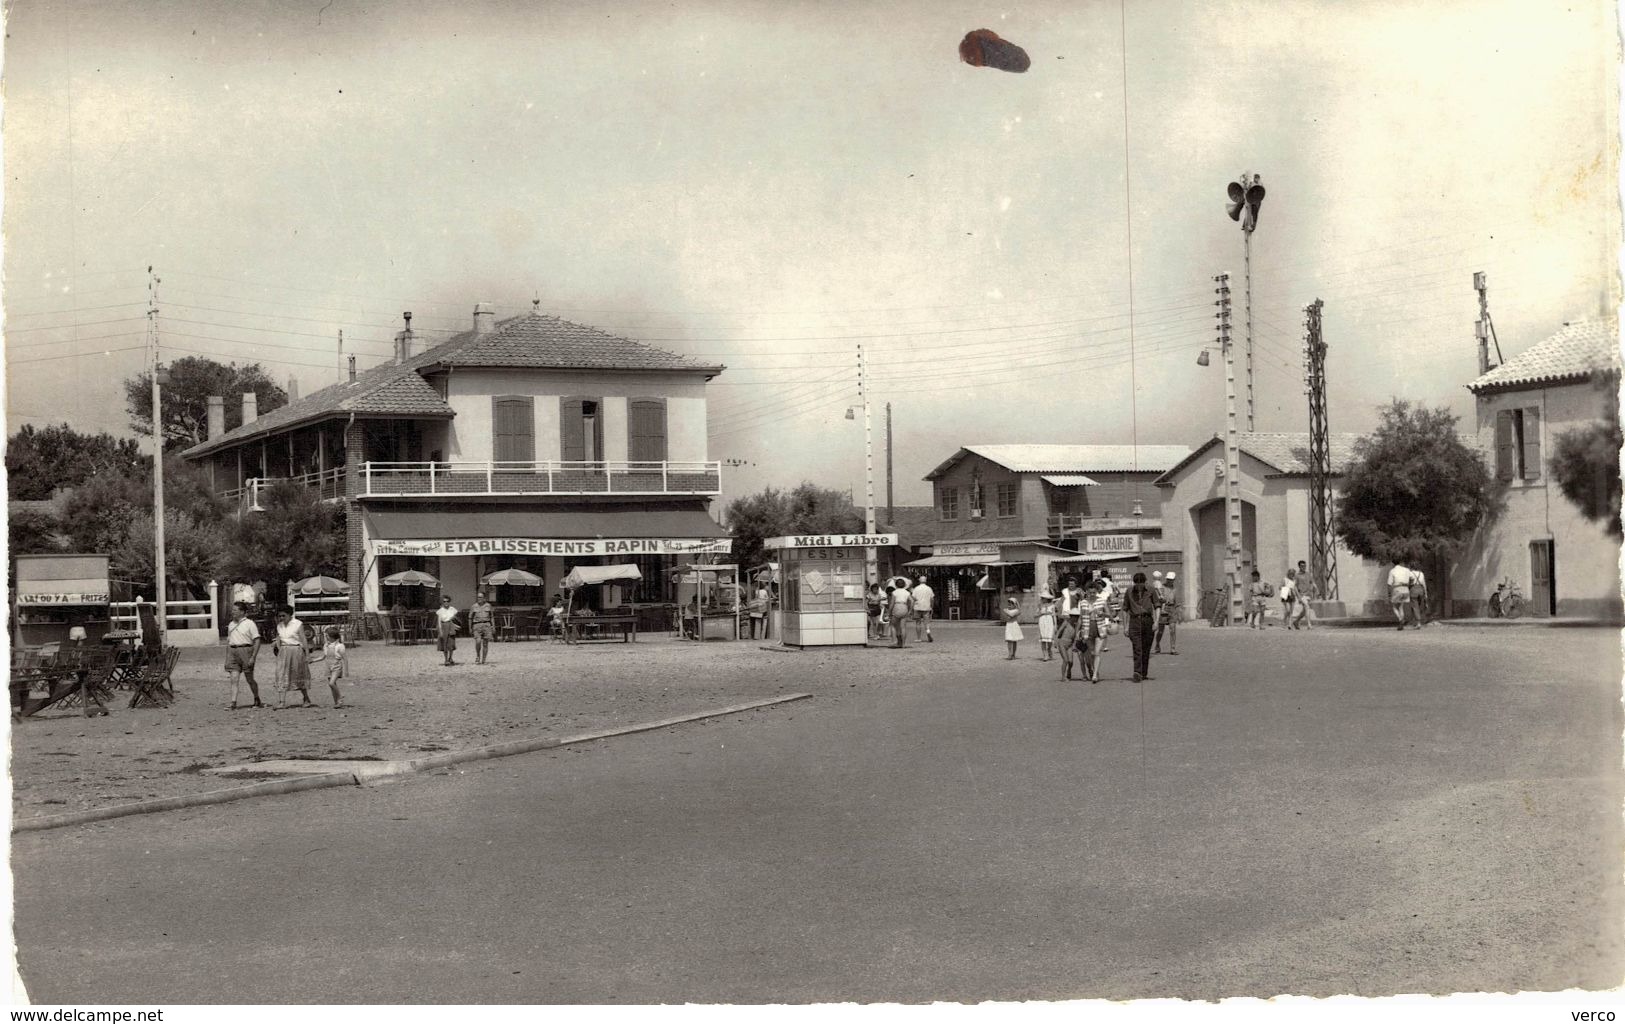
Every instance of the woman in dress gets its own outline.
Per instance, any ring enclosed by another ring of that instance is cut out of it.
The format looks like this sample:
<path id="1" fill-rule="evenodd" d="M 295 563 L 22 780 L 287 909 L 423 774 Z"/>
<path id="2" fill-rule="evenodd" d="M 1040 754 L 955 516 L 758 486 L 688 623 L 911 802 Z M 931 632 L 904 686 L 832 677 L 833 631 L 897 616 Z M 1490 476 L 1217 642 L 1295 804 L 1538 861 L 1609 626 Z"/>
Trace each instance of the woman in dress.
<path id="1" fill-rule="evenodd" d="M 1024 639 L 1024 633 L 1019 623 L 1019 607 L 1017 599 L 1013 596 L 1007 598 L 1005 606 L 1000 613 L 1005 625 L 1005 638 L 1008 650 L 1007 660 L 1015 660 L 1018 642 Z"/>
<path id="2" fill-rule="evenodd" d="M 1048 588 L 1040 594 L 1040 606 L 1038 620 L 1039 637 L 1042 651 L 1042 661 L 1051 661 L 1056 625 L 1056 603 L 1054 595 Z"/>
<path id="3" fill-rule="evenodd" d="M 444 654 L 444 665 L 449 666 L 456 664 L 452 657 L 455 647 L 455 635 L 458 629 L 457 617 L 460 611 L 453 605 L 450 595 L 442 595 L 441 607 L 436 610 L 437 624 L 437 648 Z"/>
<path id="4" fill-rule="evenodd" d="M 294 615 L 291 606 L 280 606 L 276 613 L 276 635 L 273 641 L 273 651 L 276 657 L 276 678 L 280 695 L 279 706 L 285 706 L 286 696 L 290 691 L 298 690 L 302 697 L 302 707 L 315 707 L 309 696 L 310 673 L 305 643 L 305 625 Z"/>

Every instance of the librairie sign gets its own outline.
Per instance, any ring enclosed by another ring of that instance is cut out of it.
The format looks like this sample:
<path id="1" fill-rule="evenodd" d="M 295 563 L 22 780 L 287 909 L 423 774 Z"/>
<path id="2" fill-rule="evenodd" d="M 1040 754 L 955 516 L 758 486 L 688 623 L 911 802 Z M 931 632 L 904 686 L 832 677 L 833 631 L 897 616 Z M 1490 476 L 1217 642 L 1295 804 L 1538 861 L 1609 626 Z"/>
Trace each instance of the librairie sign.
<path id="1" fill-rule="evenodd" d="M 105 592 L 100 593 L 22 593 L 17 595 L 18 605 L 104 605 L 109 603 L 109 595 Z"/>
<path id="2" fill-rule="evenodd" d="M 1111 555 L 1132 555 L 1141 553 L 1141 534 L 1107 534 L 1105 535 L 1092 535 L 1084 537 L 1085 546 L 1084 551 L 1088 554 Z"/>
<path id="3" fill-rule="evenodd" d="M 898 538 L 896 533 L 881 534 L 799 535 L 770 538 L 763 541 L 763 547 L 770 549 L 837 548 L 873 548 L 895 546 Z"/>
<path id="4" fill-rule="evenodd" d="M 375 555 L 398 555 L 428 557 L 492 554 L 515 554 L 549 556 L 726 554 L 731 552 L 731 538 L 715 539 L 576 539 L 480 538 L 476 539 L 374 540 L 373 545 Z"/>
<path id="5" fill-rule="evenodd" d="M 986 555 L 995 556 L 999 555 L 999 545 L 995 543 L 940 543 L 933 546 L 932 551 L 933 556 L 982 556 Z"/>

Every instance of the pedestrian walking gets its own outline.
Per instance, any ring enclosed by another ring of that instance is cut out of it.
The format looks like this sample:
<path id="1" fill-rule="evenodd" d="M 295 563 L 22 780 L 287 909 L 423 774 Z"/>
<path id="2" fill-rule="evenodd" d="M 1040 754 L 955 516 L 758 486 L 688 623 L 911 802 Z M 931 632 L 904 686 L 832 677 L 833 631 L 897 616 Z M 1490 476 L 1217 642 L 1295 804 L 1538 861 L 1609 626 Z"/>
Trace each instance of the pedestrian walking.
<path id="1" fill-rule="evenodd" d="M 1294 617 L 1298 596 L 1295 583 L 1296 579 L 1296 569 L 1289 569 L 1278 591 L 1278 595 L 1283 607 L 1283 625 L 1289 629 L 1294 628 Z"/>
<path id="2" fill-rule="evenodd" d="M 328 626 L 325 631 L 326 641 L 321 651 L 311 656 L 309 660 L 313 663 L 324 663 L 327 681 L 333 698 L 333 708 L 343 708 L 338 681 L 348 676 L 347 647 L 342 641 L 342 633 L 338 626 Z"/>
<path id="3" fill-rule="evenodd" d="M 1063 668 L 1069 673 L 1071 657 L 1070 653 L 1076 640 L 1080 613 L 1079 609 L 1084 597 L 1084 592 L 1076 576 L 1068 576 L 1065 581 L 1065 586 L 1059 598 L 1059 617 L 1057 621 L 1056 643 L 1060 646 L 1066 664 Z"/>
<path id="4" fill-rule="evenodd" d="M 1249 628 L 1261 630 L 1265 628 L 1265 618 L 1268 600 L 1272 595 L 1272 586 L 1261 579 L 1261 573 L 1255 569 L 1251 573 L 1247 611 L 1247 620 Z"/>
<path id="5" fill-rule="evenodd" d="M 906 580 L 902 581 L 893 580 L 894 586 L 889 597 L 889 612 L 895 640 L 894 647 L 900 649 L 906 647 L 907 624 L 913 611 L 913 597 L 906 585 Z"/>
<path id="6" fill-rule="evenodd" d="M 1101 657 L 1103 650 L 1101 644 L 1111 626 L 1110 611 L 1101 583 L 1098 579 L 1091 581 L 1079 605 L 1079 617 L 1077 633 L 1073 646 L 1079 656 L 1080 668 L 1091 683 L 1098 683 Z"/>
<path id="7" fill-rule="evenodd" d="M 275 612 L 276 635 L 273 641 L 273 652 L 277 659 L 275 680 L 279 691 L 279 708 L 285 707 L 286 695 L 295 690 L 301 693 L 303 707 L 314 707 L 309 695 L 310 675 L 307 653 L 305 649 L 305 625 L 294 615 L 292 607 L 282 606 Z"/>
<path id="8" fill-rule="evenodd" d="M 485 593 L 480 592 L 469 612 L 470 632 L 475 644 L 476 664 L 487 664 L 490 643 L 494 636 L 494 610 Z"/>
<path id="9" fill-rule="evenodd" d="M 765 637 L 765 623 L 768 605 L 770 598 L 764 583 L 759 582 L 747 608 L 750 622 L 750 639 L 759 639 L 759 633 Z"/>
<path id="10" fill-rule="evenodd" d="M 1297 571 L 1296 579 L 1298 598 L 1298 605 L 1295 622 L 1301 621 L 1303 628 L 1313 628 L 1313 616 L 1311 602 L 1321 597 L 1318 588 L 1309 573 L 1305 561 L 1299 560 L 1296 567 Z"/>
<path id="11" fill-rule="evenodd" d="M 914 604 L 913 619 L 915 626 L 915 636 L 917 642 L 922 640 L 922 629 L 924 642 L 934 642 L 930 627 L 931 623 L 934 599 L 934 591 L 928 584 L 925 576 L 922 574 L 917 577 L 917 584 L 911 591 Z"/>
<path id="12" fill-rule="evenodd" d="M 1168 637 L 1169 647 L 1167 653 L 1171 656 L 1177 656 L 1177 624 L 1179 617 L 1179 602 L 1175 571 L 1170 571 L 1163 580 L 1161 609 L 1158 618 L 1152 653 L 1164 653 L 1160 650 L 1165 629 Z"/>
<path id="13" fill-rule="evenodd" d="M 230 710 L 238 710 L 238 681 L 246 681 L 253 700 L 252 708 L 264 708 L 254 675 L 254 668 L 257 655 L 263 641 L 257 625 L 247 617 L 248 606 L 242 602 L 235 602 L 231 609 L 231 621 L 227 629 L 228 652 L 224 667 L 232 679 L 232 699 Z"/>
<path id="14" fill-rule="evenodd" d="M 1403 563 L 1397 561 L 1388 573 L 1387 580 L 1391 607 L 1398 623 L 1398 630 L 1403 631 L 1411 613 L 1412 597 L 1411 593 L 1412 573 Z"/>
<path id="15" fill-rule="evenodd" d="M 1420 629 L 1426 624 L 1427 620 L 1429 596 L 1426 578 L 1423 571 L 1412 569 L 1411 574 L 1411 582 L 1410 587 L 1412 611 L 1416 622 L 1416 628 Z"/>
<path id="16" fill-rule="evenodd" d="M 1149 661 L 1157 607 L 1156 599 L 1143 572 L 1137 572 L 1123 599 L 1123 607 L 1127 632 L 1132 647 L 1134 664 L 1133 677 L 1135 682 L 1140 682 L 1151 678 L 1149 674 Z"/>
<path id="17" fill-rule="evenodd" d="M 1052 660 L 1052 652 L 1056 635 L 1056 600 L 1052 592 L 1047 588 L 1041 592 L 1038 619 L 1038 633 L 1041 646 L 1042 658 L 1046 662 Z"/>
<path id="18" fill-rule="evenodd" d="M 1006 603 L 1001 612 L 1001 617 L 1005 624 L 1004 635 L 1008 650 L 1007 660 L 1015 660 L 1018 644 L 1025 636 L 1019 621 L 1020 610 L 1017 598 L 1011 596 L 1006 599 Z"/>
<path id="19" fill-rule="evenodd" d="M 878 582 L 873 582 L 869 586 L 866 598 L 866 608 L 868 623 L 868 639 L 874 639 L 883 638 L 882 623 L 886 601 L 886 596 Z"/>
<path id="20" fill-rule="evenodd" d="M 1120 592 L 1111 579 L 1108 570 L 1095 570 L 1100 592 L 1107 605 L 1109 622 L 1115 623 L 1120 613 Z M 1098 653 L 1103 656 L 1107 651 L 1109 637 L 1115 629 L 1115 625 L 1111 629 L 1103 630 L 1100 639 Z"/>
<path id="21" fill-rule="evenodd" d="M 443 595 L 441 607 L 436 610 L 437 624 L 437 649 L 443 654 L 445 667 L 455 665 L 453 654 L 455 650 L 455 635 L 459 627 L 457 619 L 459 611 L 453 604 L 452 599 L 449 595 Z"/>

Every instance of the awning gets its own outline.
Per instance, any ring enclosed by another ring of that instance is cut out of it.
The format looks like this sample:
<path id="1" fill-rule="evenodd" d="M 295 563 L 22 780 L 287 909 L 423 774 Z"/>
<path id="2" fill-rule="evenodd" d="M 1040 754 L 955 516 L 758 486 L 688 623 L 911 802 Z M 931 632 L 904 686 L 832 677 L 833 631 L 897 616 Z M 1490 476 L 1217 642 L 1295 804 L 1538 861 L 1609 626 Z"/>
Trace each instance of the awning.
<path id="1" fill-rule="evenodd" d="M 1024 565 L 1034 565 L 1034 561 L 1029 560 L 1027 561 L 997 561 L 980 563 L 987 567 L 998 567 L 1003 568 Z"/>
<path id="2" fill-rule="evenodd" d="M 638 580 L 642 578 L 639 568 L 633 563 L 601 566 L 575 566 L 561 582 L 563 588 L 570 589 L 599 584 L 613 580 L 625 579 Z"/>
<path id="3" fill-rule="evenodd" d="M 1132 553 L 1130 554 L 1100 554 L 1076 555 L 1051 559 L 1051 564 L 1068 564 L 1115 561 L 1125 560 L 1134 561 L 1139 559 L 1141 555 Z"/>
<path id="4" fill-rule="evenodd" d="M 1083 474 L 1041 474 L 1042 480 L 1055 486 L 1098 486 L 1098 482 Z"/>
<path id="5" fill-rule="evenodd" d="M 984 555 L 933 555 L 905 563 L 906 568 L 959 567 L 994 565 L 998 564 L 996 556 Z"/>

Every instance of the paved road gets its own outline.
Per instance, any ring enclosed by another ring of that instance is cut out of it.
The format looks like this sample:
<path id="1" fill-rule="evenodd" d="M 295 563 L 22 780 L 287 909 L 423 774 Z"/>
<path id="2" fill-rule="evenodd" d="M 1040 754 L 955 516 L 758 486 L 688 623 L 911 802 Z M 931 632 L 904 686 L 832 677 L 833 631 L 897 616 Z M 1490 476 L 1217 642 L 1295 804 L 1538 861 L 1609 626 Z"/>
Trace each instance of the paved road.
<path id="1" fill-rule="evenodd" d="M 1062 684 L 1048 665 L 1004 662 L 995 627 L 961 625 L 915 652 L 854 651 L 838 662 L 853 680 L 843 696 L 380 786 L 278 798 L 19 837 L 14 846 L 21 971 L 34 999 L 47 1002 L 762 1002 L 1328 994 L 1612 987 L 1622 977 L 1619 668 L 1618 637 L 1601 630 L 1187 632 L 1182 657 L 1157 659 L 1152 683 Z M 1118 639 L 1112 668 L 1126 669 L 1126 644 Z"/>

